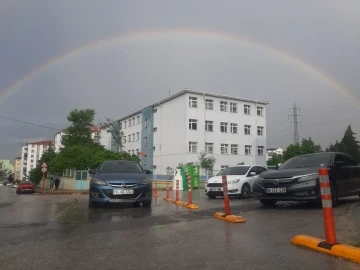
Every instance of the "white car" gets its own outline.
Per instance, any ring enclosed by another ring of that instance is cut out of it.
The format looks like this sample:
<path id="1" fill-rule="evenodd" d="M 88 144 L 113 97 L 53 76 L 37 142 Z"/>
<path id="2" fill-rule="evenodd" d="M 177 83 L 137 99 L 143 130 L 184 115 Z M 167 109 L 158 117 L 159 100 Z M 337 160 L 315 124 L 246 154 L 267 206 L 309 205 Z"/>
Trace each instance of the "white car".
<path id="1" fill-rule="evenodd" d="M 235 165 L 227 168 L 215 176 L 206 181 L 205 192 L 210 199 L 214 199 L 218 196 L 223 196 L 222 180 L 222 176 L 226 174 L 227 178 L 228 192 L 229 196 L 237 196 L 241 198 L 248 198 L 251 193 L 253 193 L 253 186 L 256 179 L 262 172 L 267 171 L 266 167 L 255 165 Z"/>

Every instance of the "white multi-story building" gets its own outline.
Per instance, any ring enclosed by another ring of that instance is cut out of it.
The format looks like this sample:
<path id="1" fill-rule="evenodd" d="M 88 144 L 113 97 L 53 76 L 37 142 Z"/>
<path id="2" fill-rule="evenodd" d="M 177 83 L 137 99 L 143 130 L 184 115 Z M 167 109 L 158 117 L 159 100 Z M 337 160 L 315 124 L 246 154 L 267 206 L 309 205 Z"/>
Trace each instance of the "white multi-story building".
<path id="1" fill-rule="evenodd" d="M 21 167 L 20 174 L 21 180 L 25 180 L 27 175 L 31 169 L 35 168 L 42 155 L 45 151 L 49 149 L 49 146 L 54 144 L 54 142 L 52 141 L 38 141 L 40 142 L 36 142 L 28 143 L 24 144 L 21 149 Z"/>
<path id="2" fill-rule="evenodd" d="M 92 139 L 105 147 L 106 149 L 111 150 L 111 146 L 112 138 L 111 134 L 107 132 L 104 130 L 102 130 L 96 126 L 92 126 L 94 127 L 91 127 L 91 135 Z M 62 130 L 54 135 L 54 144 L 55 152 L 59 152 L 62 146 L 62 142 L 61 141 L 64 135 L 66 135 L 66 130 Z"/>
<path id="3" fill-rule="evenodd" d="M 281 148 L 268 148 L 267 151 L 267 160 L 270 160 L 271 158 L 274 154 L 283 156 L 283 154 L 284 150 Z"/>
<path id="4" fill-rule="evenodd" d="M 201 151 L 208 153 L 216 158 L 215 171 L 240 163 L 266 165 L 266 106 L 268 102 L 252 100 L 190 90 L 187 89 L 118 120 L 123 135 L 123 150 L 133 154 L 139 153 L 146 154 L 140 158 L 143 167 L 154 171 L 158 175 L 165 175 L 170 168 L 175 169 L 179 163 L 196 162 Z"/>

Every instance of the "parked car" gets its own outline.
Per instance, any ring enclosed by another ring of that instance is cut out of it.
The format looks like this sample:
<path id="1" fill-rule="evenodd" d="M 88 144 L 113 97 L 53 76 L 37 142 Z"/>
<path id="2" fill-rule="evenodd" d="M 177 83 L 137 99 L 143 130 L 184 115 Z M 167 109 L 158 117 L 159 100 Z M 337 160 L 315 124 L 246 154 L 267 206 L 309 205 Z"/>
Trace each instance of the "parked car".
<path id="1" fill-rule="evenodd" d="M 133 161 L 115 160 L 109 160 L 101 163 L 96 170 L 89 170 L 89 173 L 92 175 L 90 183 L 89 202 L 89 207 L 95 207 L 99 205 L 121 203 L 130 203 L 139 204 L 140 202 L 147 207 L 151 206 L 152 198 L 152 183 L 150 179 L 148 179 L 148 174 L 152 173 L 151 171 L 143 169 L 139 164 Z"/>
<path id="2" fill-rule="evenodd" d="M 17 186 L 16 191 L 17 194 L 28 193 L 34 193 L 35 191 L 35 184 L 31 183 L 33 182 L 26 181 L 24 182 L 22 182 Z"/>
<path id="3" fill-rule="evenodd" d="M 218 196 L 223 196 L 222 180 L 222 176 L 227 175 L 228 193 L 231 196 L 237 196 L 240 198 L 248 198 L 253 191 L 253 187 L 255 180 L 262 172 L 267 171 L 266 167 L 255 165 L 235 165 L 227 168 L 219 173 L 215 176 L 206 181 L 205 192 L 210 199 L 214 199 Z"/>
<path id="4" fill-rule="evenodd" d="M 324 152 L 321 153 L 302 155 L 291 158 L 284 163 L 276 170 L 264 172 L 259 176 L 254 185 L 254 197 L 259 200 L 264 206 L 271 206 L 275 205 L 277 201 L 320 201 L 321 199 L 318 170 L 321 166 L 329 169 L 329 178 L 331 187 L 332 201 L 333 205 L 337 205 L 338 198 L 356 195 L 360 195 L 360 167 L 357 161 L 345 154 L 336 152 Z"/>

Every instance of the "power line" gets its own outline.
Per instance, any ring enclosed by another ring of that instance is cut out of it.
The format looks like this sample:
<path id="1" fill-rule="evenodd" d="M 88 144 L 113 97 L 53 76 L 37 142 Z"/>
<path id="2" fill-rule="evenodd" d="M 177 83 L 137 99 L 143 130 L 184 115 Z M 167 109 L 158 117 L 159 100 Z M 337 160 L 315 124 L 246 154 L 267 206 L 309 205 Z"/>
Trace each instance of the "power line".
<path id="1" fill-rule="evenodd" d="M 30 125 L 44 128 L 51 129 L 55 130 L 60 131 L 61 129 L 51 127 L 37 124 L 29 122 L 24 121 L 11 118 L 2 116 L 0 116 L 0 118 L 12 121 L 26 124 Z"/>
<path id="2" fill-rule="evenodd" d="M 294 127 L 294 144 L 298 144 L 299 142 L 299 124 L 302 125 L 302 122 L 298 120 L 298 117 L 302 117 L 303 116 L 298 113 L 300 112 L 301 114 L 301 108 L 298 108 L 296 105 L 296 103 L 294 103 L 293 107 L 288 110 L 293 112 L 292 113 L 292 114 L 287 117 L 293 117 L 293 121 L 291 123 Z"/>

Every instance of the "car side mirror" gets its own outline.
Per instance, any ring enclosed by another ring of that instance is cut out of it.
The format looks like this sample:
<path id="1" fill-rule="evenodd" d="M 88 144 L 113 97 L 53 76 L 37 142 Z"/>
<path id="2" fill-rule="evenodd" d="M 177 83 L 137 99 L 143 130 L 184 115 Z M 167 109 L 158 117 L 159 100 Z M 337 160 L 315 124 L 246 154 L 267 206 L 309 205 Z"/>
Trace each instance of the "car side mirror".
<path id="1" fill-rule="evenodd" d="M 145 174 L 152 174 L 152 171 L 151 171 L 147 169 L 145 170 Z"/>
<path id="2" fill-rule="evenodd" d="M 256 173 L 254 172 L 250 172 L 249 176 L 256 176 Z"/>
<path id="3" fill-rule="evenodd" d="M 91 169 L 87 172 L 90 174 L 95 174 L 96 170 L 92 169 Z"/>

